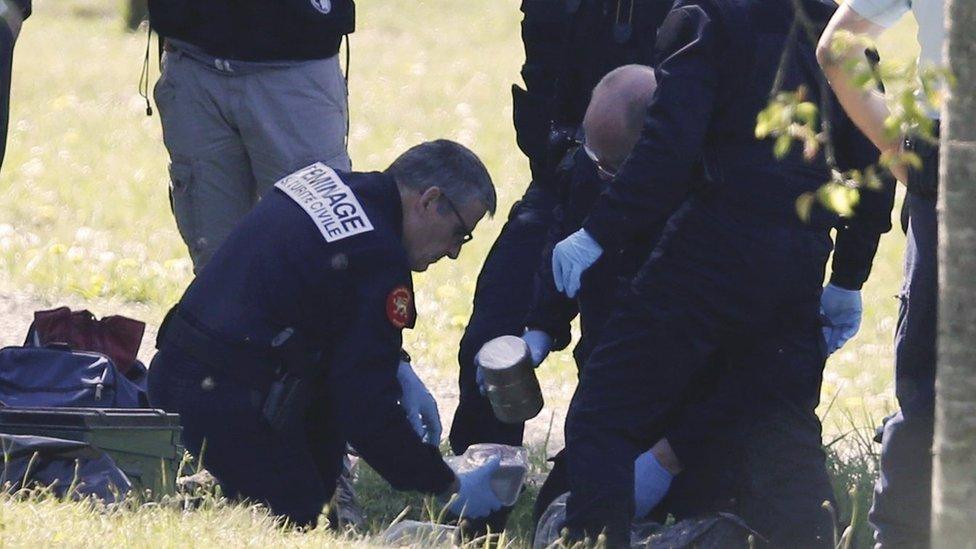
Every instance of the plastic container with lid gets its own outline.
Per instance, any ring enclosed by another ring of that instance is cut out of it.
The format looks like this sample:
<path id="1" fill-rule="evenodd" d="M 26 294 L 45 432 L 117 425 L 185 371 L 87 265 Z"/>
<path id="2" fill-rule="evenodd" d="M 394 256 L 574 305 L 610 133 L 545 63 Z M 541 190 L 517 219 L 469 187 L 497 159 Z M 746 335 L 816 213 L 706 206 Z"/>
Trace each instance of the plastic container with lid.
<path id="1" fill-rule="evenodd" d="M 523 447 L 518 447 L 487 443 L 471 445 L 463 455 L 444 458 L 448 465 L 458 474 L 470 471 L 483 465 L 490 459 L 497 456 L 500 460 L 499 467 L 490 480 L 490 485 L 494 493 L 505 506 L 512 506 L 518 498 L 528 470 L 528 451 Z"/>
<path id="2" fill-rule="evenodd" d="M 390 526 L 383 534 L 383 541 L 385 545 L 427 547 L 445 545 L 453 545 L 457 538 L 457 528 L 453 526 L 413 520 L 405 520 Z"/>

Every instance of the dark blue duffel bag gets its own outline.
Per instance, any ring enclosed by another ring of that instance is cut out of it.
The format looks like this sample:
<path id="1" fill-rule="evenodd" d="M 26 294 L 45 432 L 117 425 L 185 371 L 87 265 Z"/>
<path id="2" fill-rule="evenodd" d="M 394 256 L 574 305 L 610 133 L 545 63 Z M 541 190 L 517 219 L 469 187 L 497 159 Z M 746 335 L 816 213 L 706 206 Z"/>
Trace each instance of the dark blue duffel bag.
<path id="1" fill-rule="evenodd" d="M 132 488 L 131 481 L 112 459 L 104 452 L 84 442 L 39 436 L 0 434 L 0 446 L 5 460 L 0 467 L 0 489 L 14 492 L 22 488 L 47 487 L 57 497 L 83 498 L 92 494 L 108 504 L 122 499 Z"/>
<path id="2" fill-rule="evenodd" d="M 75 351 L 59 346 L 42 347 L 6 347 L 0 350 L 0 402 L 8 406 L 31 407 L 84 407 L 107 408 L 137 408 L 148 407 L 148 400 L 144 392 L 134 383 L 119 373 L 109 358 L 98 353 Z"/>

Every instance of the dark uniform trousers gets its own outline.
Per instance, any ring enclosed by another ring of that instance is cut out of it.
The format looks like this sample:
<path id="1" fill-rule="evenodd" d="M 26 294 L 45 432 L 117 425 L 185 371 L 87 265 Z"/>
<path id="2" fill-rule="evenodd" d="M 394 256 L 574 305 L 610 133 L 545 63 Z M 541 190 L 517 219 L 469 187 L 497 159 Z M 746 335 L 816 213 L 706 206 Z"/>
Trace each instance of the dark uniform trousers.
<path id="1" fill-rule="evenodd" d="M 506 424 L 495 418 L 488 400 L 481 395 L 475 380 L 476 369 L 474 357 L 484 343 L 495 337 L 521 332 L 532 301 L 534 276 L 547 241 L 548 230 L 554 218 L 553 210 L 558 199 L 554 192 L 541 185 L 531 184 L 525 195 L 512 209 L 500 235 L 493 245 L 478 277 L 474 299 L 474 309 L 460 344 L 459 356 L 460 372 L 459 383 L 461 394 L 450 436 L 452 450 L 459 455 L 471 444 L 489 442 L 521 446 L 524 425 L 520 424 Z"/>
<path id="2" fill-rule="evenodd" d="M 674 441 L 685 469 L 674 480 L 667 496 L 649 517 L 663 523 L 670 513 L 678 520 L 711 512 L 728 512 L 740 516 L 773 547 L 831 547 L 833 521 L 823 502 L 835 503 L 821 440 L 821 426 L 816 411 L 826 354 L 820 324 L 792 325 L 774 340 L 744 353 L 726 353 L 726 358 L 712 357 L 719 374 L 697 380 L 696 389 L 670 423 L 667 436 Z M 554 465 L 539 494 L 533 513 L 536 523 L 551 501 L 568 490 L 565 450 L 553 458 Z"/>
<path id="3" fill-rule="evenodd" d="M 687 467 L 660 508 L 681 517 L 717 510 L 735 512 L 778 547 L 824 547 L 830 544 L 833 522 L 820 505 L 834 500 L 821 444 L 820 424 L 815 412 L 825 358 L 817 297 L 830 244 L 825 232 L 801 231 L 792 238 L 763 238 L 759 235 L 731 235 L 736 227 L 717 235 L 713 228 L 724 225 L 719 214 L 688 210 L 682 220 L 700 225 L 691 239 L 665 244 L 642 270 L 632 288 L 619 303 L 581 373 L 581 381 L 567 417 L 566 473 L 575 478 L 570 519 L 585 524 L 616 526 L 626 533 L 628 524 L 611 523 L 609 517 L 630 517 L 633 509 L 633 459 L 665 435 Z M 739 335 L 761 343 L 750 349 L 732 351 Z M 791 305 L 784 310 L 764 310 L 775 294 Z M 780 274 L 748 289 L 757 276 L 751 269 Z M 765 247 L 769 252 L 744 262 L 743 250 Z M 697 238 L 718 239 L 720 245 L 711 249 Z M 790 321 L 755 324 L 763 318 Z M 800 288 L 790 288 L 788 281 L 800 282 Z"/>
<path id="4" fill-rule="evenodd" d="M 874 501 L 869 517 L 876 530 L 876 541 L 884 547 L 928 547 L 930 530 L 932 454 L 934 420 L 938 283 L 937 230 L 936 198 L 909 192 L 906 198 L 909 220 L 905 261 L 905 275 L 895 339 L 896 390 L 900 411 L 888 420 L 884 426 L 879 478 L 876 485 Z"/>
<path id="5" fill-rule="evenodd" d="M 23 22 L 31 14 L 32 8 L 31 0 L 15 0 L 11 2 L 5 2 L 7 8 L 0 19 L 0 165 L 2 165 L 6 149 L 6 141 L 9 118 L 9 107 L 14 47 Z"/>
<path id="6" fill-rule="evenodd" d="M 696 443 L 697 458 L 674 480 L 670 493 L 656 512 L 670 512 L 680 519 L 712 511 L 726 511 L 740 516 L 772 547 L 832 547 L 833 519 L 822 503 L 835 503 L 822 443 L 820 422 L 816 412 L 825 360 L 825 348 L 820 323 L 793 323 L 787 320 L 785 329 L 776 337 L 743 354 L 733 353 L 718 378 L 718 384 L 708 399 L 723 399 L 723 392 L 738 386 L 735 403 L 740 406 L 727 429 L 712 438 L 678 441 L 685 446 Z"/>
<path id="7" fill-rule="evenodd" d="M 275 431 L 266 422 L 262 414 L 265 393 L 210 367 L 199 364 L 174 348 L 164 348 L 153 358 L 149 378 L 149 395 L 154 405 L 180 415 L 185 446 L 218 480 L 225 496 L 266 504 L 273 514 L 287 517 L 296 526 L 314 526 L 320 513 L 334 492 L 346 444 L 322 409 L 311 407 L 304 424 L 294 424 L 284 431 Z"/>

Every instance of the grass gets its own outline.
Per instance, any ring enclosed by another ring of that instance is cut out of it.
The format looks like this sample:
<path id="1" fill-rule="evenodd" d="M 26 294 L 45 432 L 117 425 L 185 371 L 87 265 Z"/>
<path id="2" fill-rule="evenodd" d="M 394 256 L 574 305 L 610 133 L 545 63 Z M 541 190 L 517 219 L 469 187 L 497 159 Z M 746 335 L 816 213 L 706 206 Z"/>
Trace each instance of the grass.
<path id="1" fill-rule="evenodd" d="M 144 303 L 148 322 L 157 323 L 191 278 L 190 265 L 167 202 L 167 161 L 157 117 L 147 118 L 137 88 L 146 36 L 122 31 L 121 0 L 35 0 L 34 16 L 27 21 L 17 47 L 8 150 L 0 181 L 0 290 L 92 300 L 97 315 L 103 299 Z M 472 3 L 447 0 L 423 0 L 416 2 L 359 2 L 360 29 L 352 38 L 350 150 L 356 170 L 381 169 L 406 147 L 428 138 L 449 137 L 472 147 L 485 161 L 499 187 L 500 213 L 519 197 L 528 180 L 527 162 L 515 146 L 509 86 L 517 79 L 522 56 L 518 33 L 518 0 Z M 863 441 L 876 422 L 893 408 L 891 340 L 895 322 L 904 238 L 897 229 L 884 237 L 871 281 L 864 290 L 865 319 L 858 337 L 830 359 L 824 385 L 825 439 L 844 438 L 832 446 L 832 463 L 841 495 L 857 485 L 862 514 L 873 472 L 875 446 Z M 23 501 L 7 497 L 0 504 L 3 544 L 14 546 L 40 543 L 44 545 L 277 545 L 339 543 L 326 533 L 298 536 L 269 529 L 268 518 L 245 507 L 219 506 L 189 513 L 161 507 L 96 513 L 83 504 L 57 504 L 48 497 Z M 419 327 L 406 333 L 407 346 L 430 385 L 437 387 L 446 419 L 452 411 L 443 403 L 456 395 L 453 378 L 457 345 L 467 318 L 477 270 L 504 219 L 484 223 L 458 261 L 440 264 L 416 278 Z M 360 484 L 376 527 L 398 515 L 406 503 L 418 510 L 416 498 L 392 493 L 367 469 Z M 564 409 L 576 378 L 568 352 L 555 357 L 540 371 L 550 409 Z M 913 41 L 904 39 L 913 23 L 906 22 L 887 35 L 881 44 L 883 58 L 901 60 L 911 57 Z M 527 526 L 524 507 L 514 518 L 512 531 L 523 539 Z M 529 428 L 544 432 L 550 416 L 543 414 Z M 858 543 L 868 541 L 861 526 Z"/>

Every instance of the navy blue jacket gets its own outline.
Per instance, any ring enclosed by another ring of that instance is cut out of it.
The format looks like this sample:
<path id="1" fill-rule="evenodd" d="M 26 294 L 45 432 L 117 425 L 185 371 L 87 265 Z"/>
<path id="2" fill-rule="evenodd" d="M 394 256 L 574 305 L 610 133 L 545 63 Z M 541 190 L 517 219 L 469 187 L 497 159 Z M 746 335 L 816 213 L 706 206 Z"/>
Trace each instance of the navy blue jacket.
<path id="1" fill-rule="evenodd" d="M 542 329 L 553 337 L 556 350 L 570 343 L 570 322 L 579 312 L 582 337 L 573 353 L 581 367 L 597 342 L 617 300 L 616 293 L 628 283 L 659 239 L 667 217 L 663 211 L 658 219 L 640 219 L 641 230 L 625 232 L 614 240 L 604 241 L 604 254 L 583 276 L 578 300 L 568 299 L 555 289 L 551 268 L 552 245 L 592 220 L 585 220 L 596 203 L 613 204 L 615 186 L 600 180 L 590 160 L 578 151 L 570 168 L 561 173 L 570 192 L 561 206 L 559 219 L 550 236 L 550 243 L 537 276 L 535 301 L 526 322 L 527 327 Z M 836 253 L 834 257 L 832 281 L 848 288 L 860 288 L 868 276 L 881 234 L 890 228 L 890 215 L 895 185 L 890 179 L 880 192 L 868 190 L 864 192 L 855 217 L 848 219 L 826 218 L 838 226 Z M 666 435 L 686 463 L 696 461 L 695 449 L 702 447 L 700 443 L 720 434 L 743 403 L 735 376 L 726 376 L 717 392 L 700 395 L 700 402 L 683 413 L 667 430 Z M 663 178 L 658 180 L 650 170 L 638 184 L 671 186 L 656 193 L 647 188 L 648 194 L 679 199 L 692 192 L 716 192 L 713 186 L 727 182 L 717 178 L 710 182 L 701 169 L 701 161 L 665 158 L 660 163 L 669 161 L 682 166 L 685 183 L 676 184 Z M 863 168 L 877 161 L 878 151 L 845 117 L 840 127 L 835 127 L 838 163 L 846 169 Z M 756 215 L 796 216 L 789 192 L 780 192 L 780 201 L 756 206 Z M 802 184 L 806 161 L 795 156 L 790 158 L 779 181 L 788 186 L 786 178 L 797 173 Z M 704 150 L 709 146 L 747 152 L 750 146 L 741 147 L 742 141 L 730 143 L 706 142 Z M 824 22 L 829 18 L 829 10 L 810 11 Z M 641 163 L 640 150 L 635 150 L 628 164 Z M 826 180 L 807 177 L 811 190 Z M 772 156 L 757 147 L 764 161 L 773 164 Z M 739 350 L 732 350 L 722 363 L 739 357 Z M 713 177 L 721 164 L 713 159 L 711 165 Z M 763 187 L 770 199 L 778 196 L 770 188 Z M 815 163 L 807 172 L 823 174 Z M 680 132 L 680 119 L 669 131 Z M 645 131 L 642 146 L 650 147 Z M 658 123 L 649 117 L 652 128 Z M 750 132 L 747 140 L 755 141 Z M 744 128 L 740 139 L 746 139 Z M 749 202 L 739 201 L 745 208 Z"/>
<path id="2" fill-rule="evenodd" d="M 590 93 L 603 76 L 614 68 L 628 64 L 652 65 L 654 58 L 654 49 L 657 30 L 672 6 L 674 0 L 631 0 L 627 2 L 608 0 L 591 0 L 571 1 L 561 0 L 562 7 L 569 17 L 562 50 L 565 60 L 555 82 L 553 119 L 556 124 L 575 126 L 580 124 L 590 99 Z"/>
<path id="3" fill-rule="evenodd" d="M 579 295 L 573 300 L 556 290 L 551 265 L 551 256 L 554 245 L 580 228 L 596 200 L 608 184 L 599 178 L 593 163 L 579 147 L 556 175 L 563 181 L 559 185 L 567 190 L 566 196 L 556 211 L 556 221 L 550 229 L 547 245 L 536 275 L 532 310 L 526 320 L 526 326 L 543 330 L 554 339 L 554 349 L 561 350 L 571 343 L 570 323 L 579 313 L 581 325 L 581 338 L 574 353 L 579 361 L 589 354 L 603 325 L 610 315 L 618 290 L 628 283 L 648 256 L 660 234 L 660 228 L 645 235 L 638 235 L 614 249 L 607 250 L 591 268 L 584 272 Z"/>
<path id="4" fill-rule="evenodd" d="M 517 143 L 529 159 L 534 181 L 553 184 L 553 175 L 582 119 L 592 90 L 602 77 L 614 68 L 631 63 L 652 65 L 656 30 L 672 5 L 672 0 L 631 0 L 625 3 L 613 0 L 522 0 L 521 7 L 524 14 L 521 29 L 526 59 L 520 71 L 526 87 L 513 86 L 513 113 Z"/>
<path id="5" fill-rule="evenodd" d="M 684 0 L 677 2 L 658 32 L 656 70 L 658 88 L 648 109 L 641 138 L 616 178 L 599 197 L 583 226 L 606 249 L 616 249 L 636 235 L 647 234 L 666 221 L 689 194 L 695 170 L 704 162 L 706 192 L 715 193 L 722 201 L 757 218 L 800 225 L 794 204 L 802 193 L 814 191 L 832 178 L 822 154 L 812 162 L 805 159 L 797 146 L 781 161 L 772 156 L 772 140 L 758 141 L 754 135 L 757 114 L 765 107 L 793 17 L 792 3 L 779 0 Z M 880 234 L 889 230 L 895 185 L 890 179 L 881 192 L 864 192 L 855 217 L 844 221 L 822 210 L 814 213 L 817 225 L 838 227 L 833 280 L 842 286 L 858 290 L 868 276 Z M 877 161 L 878 152 L 856 128 L 830 92 L 823 100 L 829 107 L 839 169 L 861 169 Z M 815 44 L 801 31 L 784 74 L 783 90 L 794 90 L 806 84 L 810 101 L 821 102 L 821 88 L 809 86 L 823 77 L 815 58 Z M 833 2 L 802 0 L 807 12 L 822 28 L 835 8 Z"/>
<path id="6" fill-rule="evenodd" d="M 355 11 L 354 0 L 149 0 L 150 24 L 161 36 L 175 38 L 197 46 L 215 57 L 246 61 L 312 60 L 333 57 L 338 51 L 342 37 L 353 32 L 355 25 Z"/>
<path id="7" fill-rule="evenodd" d="M 319 162 L 284 179 L 254 207 L 187 290 L 179 305 L 181 315 L 224 342 L 268 348 L 276 334 L 290 327 L 323 353 L 313 379 L 326 399 L 330 417 L 337 418 L 343 435 L 378 473 L 398 489 L 438 493 L 446 490 L 455 477 L 434 447 L 422 443 L 409 424 L 398 402 L 401 390 L 396 377 L 402 339 L 401 328 L 413 326 L 414 316 L 412 280 L 402 239 L 402 208 L 396 182 L 382 173 L 335 173 Z"/>

